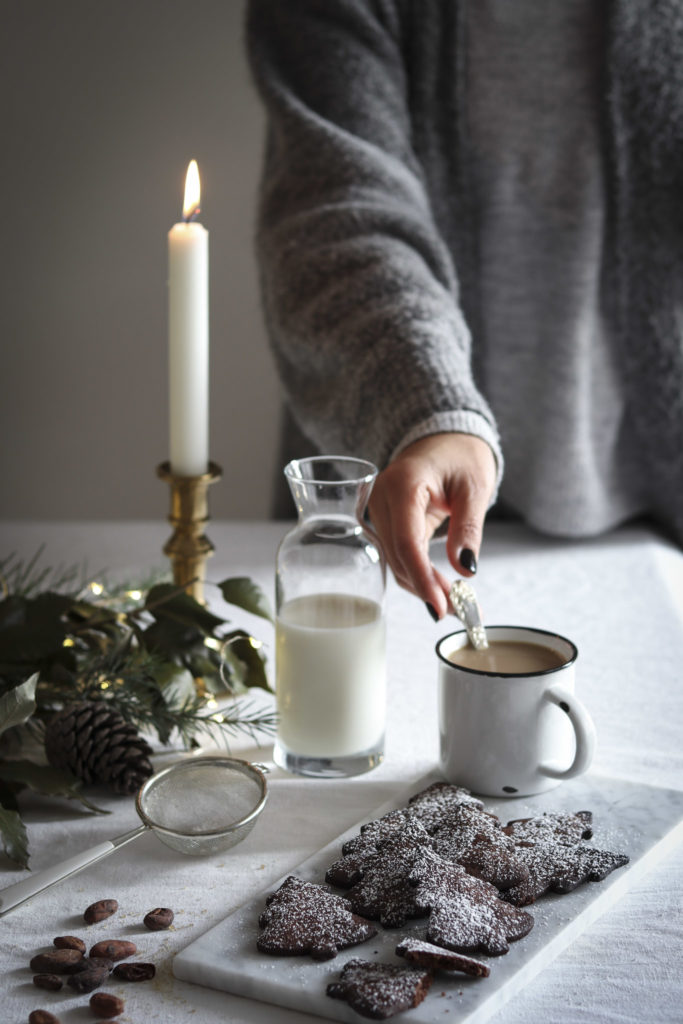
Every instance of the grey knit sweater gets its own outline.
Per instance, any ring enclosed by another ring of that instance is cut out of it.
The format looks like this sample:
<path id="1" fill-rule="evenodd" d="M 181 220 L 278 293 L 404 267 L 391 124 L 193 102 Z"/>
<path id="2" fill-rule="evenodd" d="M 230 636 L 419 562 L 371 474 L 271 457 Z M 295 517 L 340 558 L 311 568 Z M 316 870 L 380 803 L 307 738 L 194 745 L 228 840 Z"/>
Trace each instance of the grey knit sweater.
<path id="1" fill-rule="evenodd" d="M 259 225 L 259 245 L 266 315 L 280 374 L 299 423 L 321 450 L 361 454 L 383 465 L 400 446 L 425 433 L 445 429 L 470 431 L 489 441 L 503 467 L 499 425 L 507 464 L 500 496 L 543 530 L 577 534 L 595 532 L 637 511 L 647 511 L 683 539 L 683 358 L 679 312 L 683 288 L 683 91 L 680 64 L 683 12 L 675 0 L 616 0 L 606 5 L 595 94 L 606 189 L 600 198 L 600 290 L 594 342 L 620 370 L 609 399 L 619 430 L 601 488 L 580 467 L 557 473 L 564 461 L 562 416 L 548 387 L 521 387 L 514 335 L 491 328 L 492 310 L 505 323 L 505 302 L 481 252 L 487 249 L 481 214 L 481 132 L 472 131 L 472 111 L 485 112 L 488 93 L 474 90 L 471 51 L 483 38 L 462 0 L 252 0 L 249 18 L 249 49 L 255 75 L 269 112 L 269 132 Z M 558 338 L 543 325 L 544 344 L 526 364 L 533 368 L 558 358 Z M 597 424 L 594 406 L 604 406 L 604 389 L 571 402 L 574 427 L 582 409 Z M 528 307 L 521 322 L 534 323 L 544 308 Z M 501 400 L 506 375 L 512 399 Z M 570 327 L 562 343 L 570 352 Z M 525 420 L 536 429 L 515 430 Z M 577 255 L 567 260 L 576 275 Z"/>

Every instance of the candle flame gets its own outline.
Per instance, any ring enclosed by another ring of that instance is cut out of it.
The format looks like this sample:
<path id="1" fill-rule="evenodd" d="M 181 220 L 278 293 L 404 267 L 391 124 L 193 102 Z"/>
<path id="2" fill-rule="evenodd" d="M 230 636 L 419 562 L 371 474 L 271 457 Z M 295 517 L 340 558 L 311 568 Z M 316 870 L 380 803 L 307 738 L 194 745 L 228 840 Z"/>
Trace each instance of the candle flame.
<path id="1" fill-rule="evenodd" d="M 183 217 L 186 222 L 193 220 L 200 213 L 200 183 L 198 167 L 196 160 L 192 160 L 188 167 L 186 177 L 183 210 Z"/>

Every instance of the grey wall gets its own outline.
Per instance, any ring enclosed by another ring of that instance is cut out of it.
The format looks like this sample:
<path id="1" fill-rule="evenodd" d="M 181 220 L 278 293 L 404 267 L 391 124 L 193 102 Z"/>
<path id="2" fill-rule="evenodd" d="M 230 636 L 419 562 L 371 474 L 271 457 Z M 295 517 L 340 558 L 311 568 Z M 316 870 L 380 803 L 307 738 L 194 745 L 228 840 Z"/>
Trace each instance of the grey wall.
<path id="1" fill-rule="evenodd" d="M 223 466 L 224 479 L 210 490 L 212 518 L 266 517 L 276 460 L 279 393 L 262 323 L 251 237 L 263 130 L 262 113 L 248 74 L 242 43 L 243 0 L 0 0 L 0 203 L 0 518 L 152 518 L 167 515 L 168 489 L 155 476 L 155 466 L 167 457 L 166 233 L 180 215 L 187 161 L 197 158 L 202 181 L 202 221 L 210 232 L 211 458 Z"/>

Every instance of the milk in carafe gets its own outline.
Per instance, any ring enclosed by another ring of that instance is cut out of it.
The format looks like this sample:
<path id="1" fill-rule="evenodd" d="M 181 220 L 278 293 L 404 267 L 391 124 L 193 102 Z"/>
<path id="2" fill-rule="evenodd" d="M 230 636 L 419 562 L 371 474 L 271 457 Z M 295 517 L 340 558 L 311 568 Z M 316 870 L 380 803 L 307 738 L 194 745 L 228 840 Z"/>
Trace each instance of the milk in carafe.
<path id="1" fill-rule="evenodd" d="M 374 749 L 383 740 L 386 696 L 385 623 L 382 607 L 372 600 L 348 594 L 324 593 L 294 598 L 283 605 L 276 618 L 276 685 L 279 716 L 278 743 L 299 755 L 324 758 L 343 757 Z"/>

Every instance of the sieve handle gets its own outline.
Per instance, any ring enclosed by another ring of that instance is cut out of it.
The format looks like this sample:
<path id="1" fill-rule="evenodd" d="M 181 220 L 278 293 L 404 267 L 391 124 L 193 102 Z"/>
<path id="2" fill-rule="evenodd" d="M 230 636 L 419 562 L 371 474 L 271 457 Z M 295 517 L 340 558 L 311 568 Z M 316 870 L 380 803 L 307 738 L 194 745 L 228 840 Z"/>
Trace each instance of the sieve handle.
<path id="1" fill-rule="evenodd" d="M 147 825 L 140 825 L 135 829 L 116 838 L 96 845 L 0 891 L 0 916 L 12 910 L 30 898 L 60 881 L 73 875 L 90 865 L 109 855 L 121 846 L 143 834 L 147 829 Z"/>

